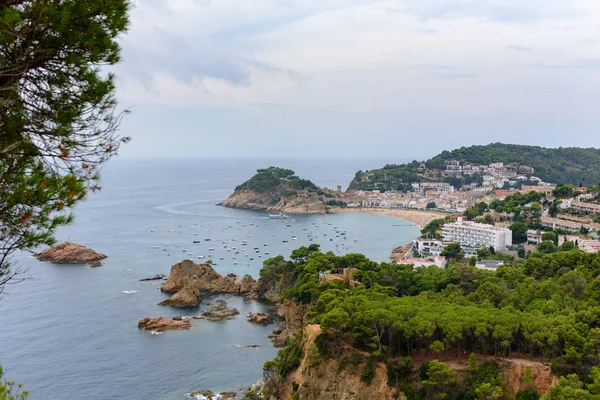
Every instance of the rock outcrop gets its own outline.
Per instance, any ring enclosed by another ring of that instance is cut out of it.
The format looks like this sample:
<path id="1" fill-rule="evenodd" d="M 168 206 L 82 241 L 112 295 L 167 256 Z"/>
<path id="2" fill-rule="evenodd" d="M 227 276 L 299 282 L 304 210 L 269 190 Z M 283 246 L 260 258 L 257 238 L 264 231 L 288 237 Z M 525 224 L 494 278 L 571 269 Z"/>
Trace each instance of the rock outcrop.
<path id="1" fill-rule="evenodd" d="M 255 282 L 250 276 L 244 276 L 241 282 L 230 276 L 222 276 L 214 271 L 214 269 L 208 264 L 197 264 L 190 260 L 184 260 L 171 267 L 171 271 L 169 276 L 165 283 L 161 286 L 161 291 L 167 293 L 174 293 L 171 298 L 158 304 L 180 307 L 198 306 L 200 303 L 200 297 L 204 295 L 227 294 L 242 294 L 251 292 L 254 288 Z"/>
<path id="2" fill-rule="evenodd" d="M 360 399 L 387 400 L 396 399 L 395 390 L 387 384 L 387 370 L 384 363 L 374 363 L 374 375 L 371 383 L 361 382 L 360 375 L 364 365 L 358 365 L 357 367 L 340 369 L 339 360 L 344 357 L 348 357 L 357 351 L 349 345 L 345 345 L 337 357 L 327 358 L 321 358 L 320 363 L 314 363 L 310 349 L 321 330 L 319 325 L 308 325 L 304 328 L 303 357 L 298 368 L 287 376 L 278 391 L 276 398 L 286 399 L 294 396 L 294 387 L 297 387 L 297 398 L 304 400 L 356 400 Z M 368 357 L 364 353 L 364 361 Z"/>
<path id="3" fill-rule="evenodd" d="M 549 365 L 543 365 L 542 363 L 526 360 L 512 360 L 508 359 L 502 362 L 503 366 L 502 371 L 505 377 L 507 389 L 513 394 L 515 394 L 522 390 L 528 389 L 534 387 L 540 395 L 544 395 L 558 382 L 559 378 L 553 374 Z M 531 376 L 531 382 L 526 382 L 526 371 L 529 369 Z"/>
<path id="4" fill-rule="evenodd" d="M 167 319 L 161 316 L 153 318 L 146 317 L 142 318 L 138 321 L 138 329 L 144 329 L 148 331 L 162 332 L 168 330 L 185 330 L 191 328 L 191 323 L 188 321 L 184 321 L 180 318 Z"/>
<path id="5" fill-rule="evenodd" d="M 232 307 L 228 307 L 226 301 L 219 299 L 209 304 L 207 310 L 201 313 L 201 316 L 204 317 L 210 321 L 215 322 L 231 319 L 240 314 L 236 308 Z"/>
<path id="6" fill-rule="evenodd" d="M 282 196 L 276 191 L 262 192 L 258 192 L 250 190 L 240 190 L 235 192 L 227 199 L 220 204 L 225 207 L 247 209 L 253 209 L 264 210 L 272 212 L 281 212 L 299 214 L 324 214 L 326 210 L 325 202 L 318 196 L 312 196 L 302 197 L 297 195 L 289 196 Z"/>
<path id="7" fill-rule="evenodd" d="M 70 242 L 64 242 L 52 247 L 45 249 L 40 253 L 34 255 L 38 260 L 55 263 L 72 264 L 88 264 L 93 267 L 101 266 L 100 261 L 107 258 L 107 256 L 81 245 Z"/>
<path id="8" fill-rule="evenodd" d="M 273 324 L 274 322 L 272 318 L 271 318 L 269 314 L 262 312 L 256 312 L 248 315 L 248 322 L 260 325 L 266 325 Z"/>

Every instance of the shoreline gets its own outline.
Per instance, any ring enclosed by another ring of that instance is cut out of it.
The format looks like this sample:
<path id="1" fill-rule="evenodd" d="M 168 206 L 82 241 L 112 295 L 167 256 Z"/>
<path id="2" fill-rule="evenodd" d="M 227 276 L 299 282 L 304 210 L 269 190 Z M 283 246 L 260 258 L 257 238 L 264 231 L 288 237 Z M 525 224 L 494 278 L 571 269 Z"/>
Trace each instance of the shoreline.
<path id="1" fill-rule="evenodd" d="M 383 215 L 405 220 L 410 222 L 422 229 L 429 223 L 435 219 L 444 218 L 447 214 L 431 211 L 412 210 L 402 209 L 372 208 L 331 208 L 328 213 L 356 213 L 376 215 Z"/>
<path id="2" fill-rule="evenodd" d="M 374 215 L 381 215 L 388 216 L 404 220 L 412 223 L 421 229 L 435 219 L 443 218 L 447 215 L 445 214 L 437 212 L 416 210 L 375 208 L 338 208 L 329 210 L 330 213 L 339 213 L 343 212 L 348 213 L 356 213 Z M 402 244 L 392 249 L 389 258 L 394 263 L 400 264 L 405 255 L 410 248 L 412 243 Z"/>

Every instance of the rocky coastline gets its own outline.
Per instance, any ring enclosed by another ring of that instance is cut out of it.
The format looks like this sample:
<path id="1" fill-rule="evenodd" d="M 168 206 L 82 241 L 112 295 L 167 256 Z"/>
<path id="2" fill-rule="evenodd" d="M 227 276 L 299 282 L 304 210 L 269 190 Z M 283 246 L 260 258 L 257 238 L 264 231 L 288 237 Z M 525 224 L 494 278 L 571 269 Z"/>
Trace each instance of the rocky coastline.
<path id="1" fill-rule="evenodd" d="M 250 190 L 236 190 L 230 197 L 219 204 L 224 207 L 244 209 L 263 210 L 271 212 L 280 212 L 292 214 L 326 214 L 326 209 L 325 203 L 318 197 L 309 196 L 303 197 L 297 195 L 291 196 L 282 196 L 275 192 L 258 192 Z"/>
<path id="2" fill-rule="evenodd" d="M 171 297 L 158 304 L 164 306 L 187 307 L 195 307 L 199 306 L 202 297 L 207 296 L 221 294 L 235 294 L 246 295 L 251 293 L 255 287 L 256 281 L 249 275 L 245 275 L 241 280 L 237 280 L 232 276 L 222 276 L 214 271 L 214 269 L 208 264 L 197 264 L 190 260 L 184 260 L 171 267 L 171 271 L 168 278 L 161 287 L 162 293 L 173 293 Z"/>

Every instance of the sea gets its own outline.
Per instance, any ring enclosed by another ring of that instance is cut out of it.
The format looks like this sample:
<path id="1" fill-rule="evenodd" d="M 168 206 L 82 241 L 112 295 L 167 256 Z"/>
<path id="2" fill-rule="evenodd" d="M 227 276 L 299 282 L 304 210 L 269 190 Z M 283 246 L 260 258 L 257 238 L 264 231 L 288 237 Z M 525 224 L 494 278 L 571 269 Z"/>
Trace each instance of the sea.
<path id="1" fill-rule="evenodd" d="M 166 400 L 185 399 L 192 391 L 209 390 L 216 392 L 243 389 L 260 379 L 264 362 L 275 357 L 277 352 L 267 337 L 274 326 L 255 326 L 246 321 L 247 313 L 273 310 L 264 303 L 245 300 L 238 296 L 221 296 L 204 299 L 200 307 L 186 309 L 158 306 L 167 296 L 158 290 L 162 281 L 139 281 L 156 274 L 168 274 L 172 265 L 184 259 L 213 260 L 218 273 L 250 274 L 257 279 L 263 260 L 280 254 L 286 256 L 300 246 L 318 242 L 323 250 L 343 254 L 359 252 L 377 261 L 387 261 L 392 249 L 417 237 L 419 229 L 401 220 L 385 216 L 345 213 L 329 215 L 290 215 L 288 219 L 272 220 L 266 212 L 223 208 L 216 205 L 230 195 L 236 186 L 251 177 L 257 169 L 274 165 L 292 169 L 300 176 L 326 187 L 347 186 L 357 171 L 381 167 L 389 160 L 365 159 L 268 160 L 262 159 L 159 159 L 131 160 L 118 158 L 110 161 L 102 172 L 102 191 L 92 194 L 75 208 L 76 222 L 57 231 L 57 239 L 82 244 L 109 256 L 99 269 L 82 265 L 58 265 L 36 261 L 27 253 L 18 253 L 14 258 L 27 280 L 8 287 L 0 300 L 0 361 L 7 379 L 19 381 L 30 393 L 29 400 L 98 399 L 147 399 Z M 197 315 L 215 298 L 221 298 L 241 312 L 235 319 L 222 322 L 194 320 L 192 329 L 153 335 L 137 328 L 137 320 L 143 317 Z M 258 344 L 250 349 L 247 344 Z"/>

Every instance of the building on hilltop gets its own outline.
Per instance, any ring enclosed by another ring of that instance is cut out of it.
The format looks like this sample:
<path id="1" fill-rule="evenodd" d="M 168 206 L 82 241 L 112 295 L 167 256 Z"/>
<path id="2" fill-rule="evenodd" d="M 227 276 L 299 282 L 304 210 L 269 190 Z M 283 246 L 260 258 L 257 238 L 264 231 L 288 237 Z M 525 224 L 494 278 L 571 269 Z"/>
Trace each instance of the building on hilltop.
<path id="1" fill-rule="evenodd" d="M 492 247 L 497 251 L 502 251 L 507 249 L 512 243 L 512 232 L 510 229 L 497 227 L 490 225 L 482 224 L 469 221 L 464 221 L 460 217 L 456 223 L 444 224 L 442 229 L 444 241 L 458 242 L 462 247 L 474 249 Z"/>

